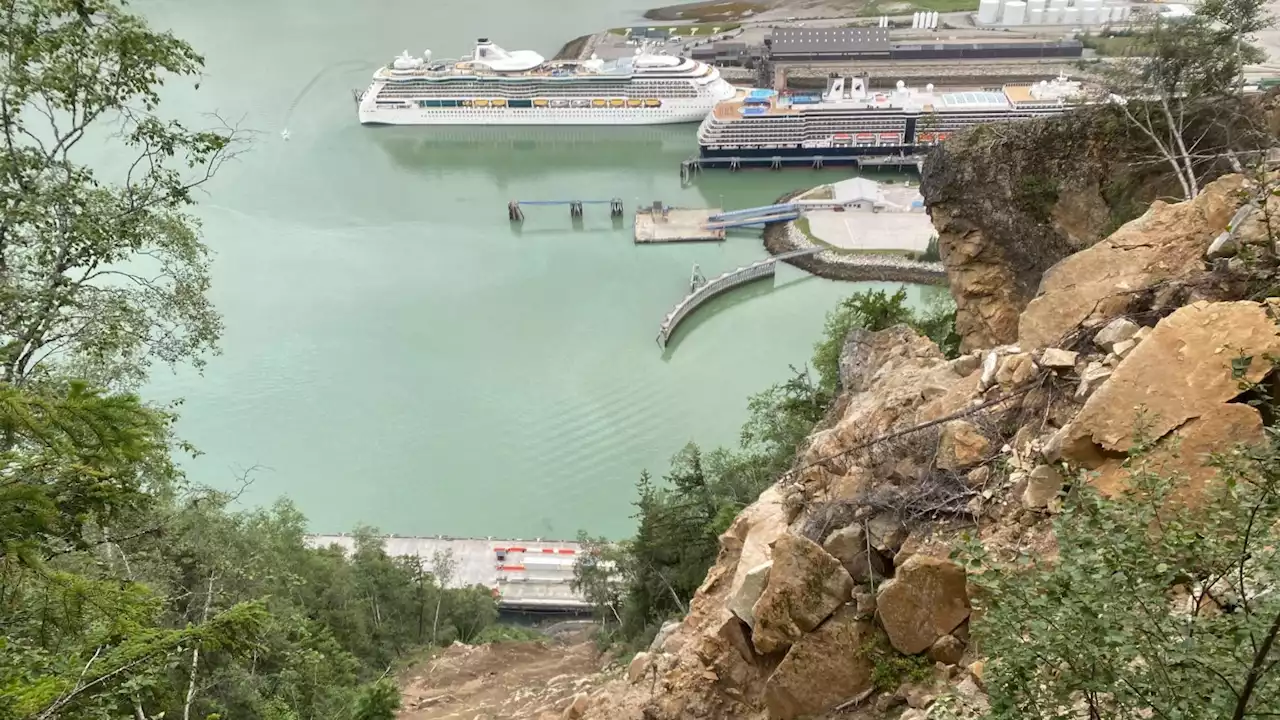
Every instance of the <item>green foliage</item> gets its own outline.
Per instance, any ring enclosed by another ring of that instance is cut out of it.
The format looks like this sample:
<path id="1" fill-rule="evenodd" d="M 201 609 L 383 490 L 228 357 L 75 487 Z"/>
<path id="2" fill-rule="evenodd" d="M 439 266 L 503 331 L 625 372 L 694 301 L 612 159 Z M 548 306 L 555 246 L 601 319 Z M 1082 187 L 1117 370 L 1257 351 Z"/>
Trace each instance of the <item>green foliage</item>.
<path id="1" fill-rule="evenodd" d="M 532 642 L 546 640 L 547 636 L 535 628 L 517 625 L 503 624 L 494 624 L 488 626 L 477 635 L 472 642 L 476 644 L 486 644 L 502 642 Z"/>
<path id="2" fill-rule="evenodd" d="M 855 329 L 878 331 L 900 324 L 908 325 L 935 341 L 948 358 L 957 357 L 959 350 L 959 339 L 954 330 L 954 306 L 947 295 L 935 295 L 927 308 L 921 313 L 914 312 L 906 303 L 906 289 L 903 285 L 891 295 L 880 289 L 859 292 L 847 298 L 828 314 L 823 337 L 814 347 L 813 364 L 819 378 L 819 385 L 826 393 L 833 393 L 839 388 L 839 358 L 848 334 Z"/>
<path id="3" fill-rule="evenodd" d="M 1187 509 L 1186 494 L 1170 499 L 1180 480 L 1151 473 L 1140 456 L 1129 461 L 1134 477 L 1132 492 L 1107 500 L 1085 483 L 1073 489 L 1055 524 L 1060 556 L 1054 563 L 1024 556 L 1009 564 L 991 556 L 975 540 L 957 555 L 968 566 L 985 610 L 972 632 L 989 661 L 985 675 L 994 718 L 1059 717 L 1255 718 L 1280 713 L 1280 596 L 1272 591 L 1280 570 L 1280 449 L 1273 442 L 1262 450 L 1223 449 L 1218 477 L 1198 508 Z"/>
<path id="4" fill-rule="evenodd" d="M 872 664 L 871 680 L 874 687 L 881 692 L 893 692 L 904 682 L 923 683 L 930 681 L 933 676 L 933 667 L 926 657 L 918 655 L 902 655 L 881 641 L 867 644 L 859 649 L 859 654 L 870 659 Z"/>
<path id="5" fill-rule="evenodd" d="M 1055 178 L 1036 175 L 1024 175 L 1019 182 L 1016 200 L 1019 206 L 1026 210 L 1030 216 L 1041 222 L 1048 222 L 1051 218 L 1052 210 L 1058 199 L 1059 191 L 1059 181 Z"/>
<path id="6" fill-rule="evenodd" d="M 926 249 L 918 259 L 925 262 L 941 262 L 940 249 L 940 241 L 938 235 L 933 235 L 929 240 Z"/>
<path id="7" fill-rule="evenodd" d="M 88 5 L 71 0 L 7 0 L 0 30 L 0 116 L 6 141 L 0 144 L 0 267 L 5 267 L 5 292 L 0 295 L 0 366 L 12 383 L 42 377 L 56 369 L 111 386 L 141 384 L 151 361 L 201 363 L 201 354 L 212 349 L 221 331 L 220 321 L 204 294 L 209 286 L 207 249 L 198 236 L 198 223 L 185 212 L 193 193 L 232 153 L 234 133 L 229 130 L 196 131 L 158 116 L 160 78 L 195 78 L 201 71 L 202 59 L 187 43 L 151 29 L 117 0 L 98 0 Z M 99 140 L 126 154 L 122 175 L 107 178 L 80 157 L 80 148 Z"/>
<path id="8" fill-rule="evenodd" d="M 381 679 L 376 682 L 362 688 L 358 697 L 353 720 L 394 720 L 396 713 L 400 706 L 400 696 L 396 684 L 388 679 Z"/>

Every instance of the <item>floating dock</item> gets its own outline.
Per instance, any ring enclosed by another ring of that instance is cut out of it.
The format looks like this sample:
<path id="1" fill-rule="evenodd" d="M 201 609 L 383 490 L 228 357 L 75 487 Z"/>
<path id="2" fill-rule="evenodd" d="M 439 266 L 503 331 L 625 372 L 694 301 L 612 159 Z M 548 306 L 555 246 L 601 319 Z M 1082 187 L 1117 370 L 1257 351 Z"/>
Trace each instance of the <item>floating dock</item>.
<path id="1" fill-rule="evenodd" d="M 385 551 L 392 556 L 417 558 L 425 570 L 432 571 L 433 556 L 438 552 L 452 553 L 455 568 L 449 587 L 480 585 L 491 588 L 500 608 L 515 611 L 578 613 L 590 609 L 590 604 L 572 587 L 574 562 L 583 548 L 576 542 L 539 539 L 525 541 L 516 539 L 385 536 L 383 542 Z M 307 535 L 304 541 L 311 547 L 339 546 L 348 553 L 354 549 L 354 536 L 346 534 L 331 535 Z"/>
<path id="2" fill-rule="evenodd" d="M 721 208 L 677 208 L 665 206 L 656 201 L 652 206 L 639 209 L 635 214 L 634 227 L 634 243 L 641 244 L 723 241 L 725 237 L 724 227 L 710 226 L 711 218 L 721 213 Z"/>
<path id="3" fill-rule="evenodd" d="M 681 322 L 688 317 L 701 305 L 712 298 L 730 290 L 761 279 L 771 278 L 776 274 L 776 262 L 816 254 L 823 249 L 815 247 L 793 251 L 770 257 L 725 273 L 708 281 L 701 278 L 695 267 L 695 277 L 701 282 L 696 282 L 689 292 L 662 321 L 657 338 L 658 346 L 665 350 L 670 339 Z"/>

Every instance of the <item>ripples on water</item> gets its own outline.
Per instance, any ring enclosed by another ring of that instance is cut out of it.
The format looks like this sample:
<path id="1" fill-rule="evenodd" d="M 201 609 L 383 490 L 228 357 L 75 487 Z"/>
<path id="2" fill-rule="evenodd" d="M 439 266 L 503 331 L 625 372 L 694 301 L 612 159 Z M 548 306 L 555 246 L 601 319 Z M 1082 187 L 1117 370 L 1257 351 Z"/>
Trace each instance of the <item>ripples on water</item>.
<path id="1" fill-rule="evenodd" d="M 758 237 L 738 235 L 721 244 L 637 247 L 631 243 L 630 215 L 640 203 L 734 207 L 769 203 L 782 192 L 843 177 L 839 172 L 704 174 L 691 189 L 679 187 L 678 163 L 695 151 L 694 128 L 361 128 L 349 94 L 378 62 L 401 50 L 436 43 L 437 55 L 458 54 L 475 35 L 487 34 L 503 45 L 552 51 L 568 36 L 633 21 L 640 9 L 620 4 L 566 0 L 555 19 L 520 2 L 487 7 L 483 19 L 458 0 L 429 5 L 397 0 L 378 5 L 290 0 L 174 4 L 151 0 L 142 7 L 195 44 L 208 57 L 208 75 L 199 94 L 174 88 L 170 107 L 193 118 L 215 108 L 261 131 L 255 148 L 219 175 L 201 209 L 207 240 L 216 252 L 213 298 L 225 316 L 224 354 L 211 360 L 204 375 L 158 373 L 150 395 L 187 398 L 179 431 L 206 453 L 186 466 L 195 481 L 228 486 L 239 468 L 264 466 L 246 500 L 260 503 L 288 493 L 321 531 L 345 530 L 362 521 L 399 534 L 571 536 L 579 529 L 620 537 L 629 530 L 634 481 L 643 467 L 661 475 L 670 456 L 694 438 L 707 445 L 735 442 L 748 395 L 778 381 L 806 360 L 828 309 L 857 286 L 829 283 L 784 266 L 776 279 L 717 298 L 687 322 L 665 354 L 654 341 L 660 320 L 685 291 L 694 261 L 710 276 L 765 256 Z M 627 229 L 614 230 L 606 207 L 588 207 L 581 232 L 573 229 L 565 208 L 530 208 L 518 232 L 506 219 L 506 202 L 516 199 L 605 199 L 618 196 L 626 202 Z M 341 59 L 367 56 L 368 68 Z"/>

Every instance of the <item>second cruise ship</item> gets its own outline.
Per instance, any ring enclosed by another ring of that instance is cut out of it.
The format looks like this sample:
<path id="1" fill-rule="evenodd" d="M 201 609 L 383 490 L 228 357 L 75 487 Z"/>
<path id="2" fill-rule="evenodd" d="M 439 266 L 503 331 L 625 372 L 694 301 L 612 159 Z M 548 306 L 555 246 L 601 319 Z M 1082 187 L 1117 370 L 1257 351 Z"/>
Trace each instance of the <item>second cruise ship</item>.
<path id="1" fill-rule="evenodd" d="M 720 102 L 733 97 L 738 90 L 721 78 L 718 70 L 703 62 L 636 49 L 636 55 L 608 61 L 594 57 L 584 61 L 547 60 L 534 51 L 508 51 L 481 37 L 470 54 L 458 59 L 433 60 L 429 51 L 416 58 L 406 52 L 375 73 L 370 87 L 359 95 L 359 119 L 362 124 L 426 125 L 627 125 L 699 122 Z"/>
<path id="2" fill-rule="evenodd" d="M 911 152 L 920 147 L 939 143 L 955 131 L 977 124 L 1058 114 L 1087 101 L 1080 83 L 1063 77 L 1028 85 L 1007 85 L 998 90 L 936 92 L 930 84 L 923 91 L 908 87 L 900 80 L 893 90 L 869 90 L 866 77 L 830 77 L 826 91 L 819 95 L 781 95 L 771 90 L 738 90 L 734 96 L 717 105 L 699 127 L 698 139 L 702 157 L 731 157 L 888 155 Z"/>

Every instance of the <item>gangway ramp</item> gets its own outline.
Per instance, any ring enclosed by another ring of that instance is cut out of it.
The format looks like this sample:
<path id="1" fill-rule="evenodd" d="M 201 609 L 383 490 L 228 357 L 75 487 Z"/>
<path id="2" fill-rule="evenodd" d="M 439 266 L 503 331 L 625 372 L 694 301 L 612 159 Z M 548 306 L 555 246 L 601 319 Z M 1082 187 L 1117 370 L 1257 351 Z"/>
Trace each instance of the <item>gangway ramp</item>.
<path id="1" fill-rule="evenodd" d="M 766 225 L 771 223 L 797 220 L 801 214 L 797 211 L 788 211 L 779 213 L 743 216 L 716 221 L 708 222 L 704 227 L 708 230 L 720 230 L 733 228 Z"/>
<path id="2" fill-rule="evenodd" d="M 796 203 L 783 203 L 778 204 L 748 208 L 738 210 L 719 213 L 708 218 L 708 222 L 718 222 L 746 216 L 757 216 L 796 211 L 800 208 Z"/>

